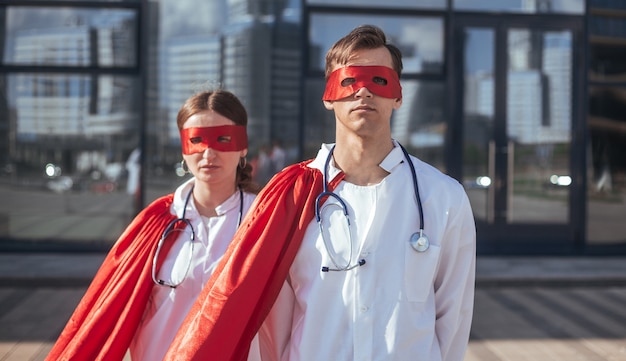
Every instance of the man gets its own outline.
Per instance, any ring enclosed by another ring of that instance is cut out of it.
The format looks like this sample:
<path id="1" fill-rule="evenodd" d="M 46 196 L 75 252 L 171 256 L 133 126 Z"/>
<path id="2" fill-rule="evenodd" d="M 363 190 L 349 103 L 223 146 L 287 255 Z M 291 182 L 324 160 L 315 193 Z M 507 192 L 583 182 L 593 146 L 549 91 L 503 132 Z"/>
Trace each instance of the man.
<path id="1" fill-rule="evenodd" d="M 190 359 L 212 356 L 214 360 L 243 359 L 245 350 L 260 324 L 265 320 L 259 334 L 263 357 L 267 360 L 387 360 L 462 361 L 467 345 L 473 310 L 475 254 L 475 226 L 467 196 L 459 183 L 409 154 L 391 136 L 390 121 L 392 112 L 403 104 L 399 80 L 402 64 L 399 50 L 386 42 L 385 34 L 374 26 L 360 26 L 336 43 L 326 55 L 326 89 L 323 99 L 325 107 L 336 114 L 336 144 L 322 146 L 315 160 L 288 167 L 270 182 L 259 196 L 251 214 L 235 237 L 214 279 L 210 280 L 179 334 L 169 357 L 185 355 Z"/>

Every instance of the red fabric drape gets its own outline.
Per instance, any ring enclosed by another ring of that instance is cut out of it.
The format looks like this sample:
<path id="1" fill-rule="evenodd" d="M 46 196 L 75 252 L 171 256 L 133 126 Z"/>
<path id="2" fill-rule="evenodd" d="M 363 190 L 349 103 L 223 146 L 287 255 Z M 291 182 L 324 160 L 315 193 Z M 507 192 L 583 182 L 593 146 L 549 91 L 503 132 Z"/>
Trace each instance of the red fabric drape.
<path id="1" fill-rule="evenodd" d="M 289 167 L 274 177 L 257 198 L 253 209 L 237 232 L 223 259 L 204 288 L 179 330 L 165 358 L 170 361 L 191 360 L 210 360 L 215 361 L 246 360 L 250 344 L 276 299 L 298 250 L 307 227 L 314 216 L 315 200 L 322 190 L 323 184 L 322 174 L 318 170 L 307 167 L 308 161 Z M 331 190 L 344 177 L 336 177 L 330 185 Z"/>
<path id="2" fill-rule="evenodd" d="M 174 195 L 168 195 L 157 200 L 135 217 L 108 254 L 82 299 L 46 359 L 47 360 L 122 360 L 126 352 L 144 312 L 153 284 L 151 276 L 152 261 L 158 241 L 164 229 L 176 217 L 169 212 Z M 172 242 L 165 242 L 163 253 L 167 253 Z"/>

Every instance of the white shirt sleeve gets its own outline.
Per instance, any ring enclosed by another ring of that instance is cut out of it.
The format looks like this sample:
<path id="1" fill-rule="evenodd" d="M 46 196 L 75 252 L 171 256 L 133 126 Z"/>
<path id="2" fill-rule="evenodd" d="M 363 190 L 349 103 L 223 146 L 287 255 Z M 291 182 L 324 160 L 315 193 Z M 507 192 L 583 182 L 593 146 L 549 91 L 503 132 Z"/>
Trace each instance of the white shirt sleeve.
<path id="1" fill-rule="evenodd" d="M 444 361 L 462 361 L 468 344 L 473 312 L 475 272 L 475 242 L 476 236 L 474 219 L 467 195 L 463 192 L 463 197 L 458 209 L 451 209 L 450 223 L 445 228 L 445 233 L 442 240 L 442 251 L 439 269 L 435 281 L 436 323 L 435 329 Z"/>

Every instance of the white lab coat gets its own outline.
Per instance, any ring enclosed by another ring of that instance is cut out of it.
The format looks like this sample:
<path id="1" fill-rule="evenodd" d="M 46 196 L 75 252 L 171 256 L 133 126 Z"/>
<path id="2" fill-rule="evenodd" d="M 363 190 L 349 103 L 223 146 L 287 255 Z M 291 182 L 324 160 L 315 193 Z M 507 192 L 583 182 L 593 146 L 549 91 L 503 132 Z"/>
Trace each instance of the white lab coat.
<path id="1" fill-rule="evenodd" d="M 475 224 L 468 199 L 460 183 L 413 156 L 424 211 L 425 231 L 432 245 L 423 253 L 415 251 L 409 244 L 410 235 L 419 230 L 419 216 L 410 169 L 398 144 L 379 165 L 390 173 L 381 183 L 370 186 L 359 186 L 342 181 L 334 191 L 347 203 L 351 226 L 353 245 L 351 265 L 362 259 L 366 261 L 364 265 L 348 271 L 322 273 L 321 266 L 345 266 L 350 254 L 350 243 L 343 216 L 336 207 L 326 207 L 322 213 L 328 248 L 324 245 L 317 222 L 313 220 L 308 226 L 301 246 L 278 298 L 259 334 L 263 360 L 303 361 L 308 360 L 385 360 L 462 361 L 467 346 L 473 311 L 475 264 Z M 331 145 L 322 145 L 317 157 L 309 166 L 322 171 Z M 328 182 L 340 172 L 331 163 Z"/>
<path id="2" fill-rule="evenodd" d="M 207 218 L 199 214 L 191 197 L 186 209 L 185 218 L 189 219 L 195 230 L 195 237 L 192 262 L 188 274 L 184 277 L 189 258 L 189 235 L 188 230 L 178 238 L 167 255 L 161 254 L 165 259 L 157 278 L 175 282 L 185 279 L 176 289 L 162 286 L 154 286 L 143 318 L 131 344 L 130 351 L 132 360 L 162 360 L 185 317 L 226 250 L 236 230 L 240 207 L 240 193 L 236 192 L 216 209 L 218 216 Z M 174 195 L 173 210 L 178 217 L 182 216 L 185 199 L 193 184 L 194 177 L 177 188 Z M 256 195 L 244 192 L 242 217 L 247 213 Z M 251 360 L 258 360 L 258 353 L 251 351 Z M 257 350 L 256 338 L 251 349 Z"/>

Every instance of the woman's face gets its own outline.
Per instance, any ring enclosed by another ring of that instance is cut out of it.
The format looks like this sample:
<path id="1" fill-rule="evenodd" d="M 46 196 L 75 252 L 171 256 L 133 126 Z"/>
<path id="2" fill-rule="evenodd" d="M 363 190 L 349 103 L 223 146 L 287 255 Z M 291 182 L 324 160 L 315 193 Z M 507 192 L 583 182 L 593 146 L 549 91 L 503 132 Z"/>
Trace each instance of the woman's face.
<path id="1" fill-rule="evenodd" d="M 203 152 L 188 154 L 183 154 L 183 158 L 188 166 L 189 170 L 195 177 L 197 181 L 212 184 L 235 184 L 237 168 L 241 157 L 245 157 L 247 153 L 247 149 L 236 151 L 220 151 L 207 147 Z M 208 127 L 228 125 L 236 125 L 233 121 L 211 110 L 207 110 L 196 114 L 187 119 L 182 128 L 201 127 Z"/>

